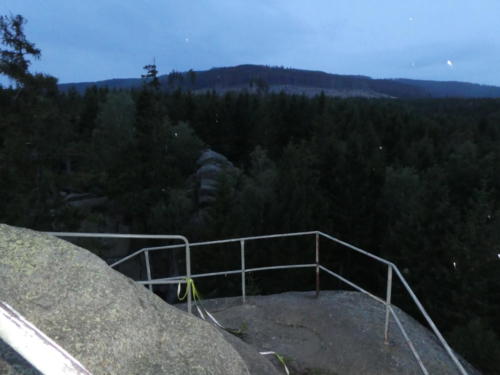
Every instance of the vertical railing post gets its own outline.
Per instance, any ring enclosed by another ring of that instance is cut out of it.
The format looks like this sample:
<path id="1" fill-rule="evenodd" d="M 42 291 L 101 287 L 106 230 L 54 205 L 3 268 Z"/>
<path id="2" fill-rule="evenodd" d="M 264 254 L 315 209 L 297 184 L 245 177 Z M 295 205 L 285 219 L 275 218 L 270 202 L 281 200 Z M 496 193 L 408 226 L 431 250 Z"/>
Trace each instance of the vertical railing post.
<path id="1" fill-rule="evenodd" d="M 186 242 L 186 279 L 187 297 L 187 301 L 188 313 L 192 314 L 192 299 L 191 288 L 191 284 L 189 281 L 191 278 L 191 266 L 190 249 L 189 244 L 190 243 Z"/>
<path id="2" fill-rule="evenodd" d="M 390 308 L 391 304 L 392 286 L 392 265 L 388 265 L 387 283 L 386 300 L 386 315 L 385 319 L 384 340 L 385 344 L 389 344 L 388 333 L 389 328 Z"/>
<path id="3" fill-rule="evenodd" d="M 315 251 L 316 271 L 316 297 L 319 297 L 320 289 L 320 278 L 319 271 L 320 273 L 319 262 L 319 233 L 316 233 L 315 238 Z"/>
<path id="4" fill-rule="evenodd" d="M 149 250 L 145 250 L 144 255 L 145 253 L 145 257 L 147 276 L 147 280 L 150 281 L 152 280 L 151 275 L 151 271 L 149 255 Z M 151 291 L 153 291 L 153 287 L 151 283 L 148 284 L 148 289 Z"/>
<path id="5" fill-rule="evenodd" d="M 241 247 L 241 271 L 242 299 L 242 303 L 245 304 L 246 302 L 246 280 L 245 275 L 246 277 L 245 270 L 245 241 L 241 239 L 240 243 Z"/>

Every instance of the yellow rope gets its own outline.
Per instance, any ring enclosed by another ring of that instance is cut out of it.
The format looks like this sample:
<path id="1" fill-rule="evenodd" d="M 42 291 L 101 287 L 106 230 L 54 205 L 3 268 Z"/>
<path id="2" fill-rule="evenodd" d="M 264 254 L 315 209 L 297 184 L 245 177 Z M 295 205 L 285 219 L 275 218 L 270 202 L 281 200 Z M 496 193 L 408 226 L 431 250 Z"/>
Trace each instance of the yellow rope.
<path id="1" fill-rule="evenodd" d="M 189 293 L 189 290 L 191 290 L 191 294 L 194 301 L 201 300 L 201 297 L 196 287 L 193 279 L 191 278 L 186 278 L 188 277 L 185 278 L 186 282 L 186 288 L 185 292 L 183 296 L 180 296 L 180 282 L 179 284 L 178 293 L 178 297 L 180 301 L 182 301 L 186 299 Z"/>
<path id="2" fill-rule="evenodd" d="M 196 287 L 193 279 L 185 277 L 186 285 L 186 289 L 184 295 L 181 296 L 181 284 L 179 281 L 177 294 L 179 300 L 182 301 L 186 299 L 189 293 L 189 290 L 191 290 L 191 294 L 199 313 L 201 317 L 205 320 L 204 316 L 203 311 L 221 328 L 231 332 L 231 330 L 224 327 L 205 309 L 201 305 L 201 297 Z M 272 352 L 259 352 L 263 355 L 268 355 L 270 354 L 275 355 L 279 362 L 282 364 L 287 375 L 289 375 L 289 371 L 285 361 L 285 358 L 279 354 L 275 352 L 271 351 Z M 198 308 L 197 302 L 200 302 L 201 310 L 199 306 Z M 239 331 L 233 330 L 237 333 Z"/>

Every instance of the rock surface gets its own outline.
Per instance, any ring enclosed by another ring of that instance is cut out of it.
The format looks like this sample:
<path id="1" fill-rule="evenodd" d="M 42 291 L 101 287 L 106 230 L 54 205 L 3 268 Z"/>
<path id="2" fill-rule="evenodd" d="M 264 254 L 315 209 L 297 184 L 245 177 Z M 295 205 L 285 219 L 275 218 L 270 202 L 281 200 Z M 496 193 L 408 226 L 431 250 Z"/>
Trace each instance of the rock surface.
<path id="1" fill-rule="evenodd" d="M 227 341 L 235 348 L 246 363 L 251 374 L 254 375 L 285 375 L 282 366 L 277 360 L 273 360 L 273 357 L 263 357 L 255 348 L 234 335 L 223 330 L 222 332 Z M 274 361 L 274 365 L 270 362 Z"/>
<path id="2" fill-rule="evenodd" d="M 223 155 L 209 149 L 206 149 L 201 155 L 197 161 L 199 168 L 196 173 L 197 186 L 198 192 L 198 203 L 203 206 L 212 203 L 215 199 L 219 185 L 219 179 L 224 174 L 236 173 L 236 170 L 232 163 Z"/>
<path id="3" fill-rule="evenodd" d="M 360 293 L 341 291 L 322 291 L 319 298 L 315 298 L 313 292 L 292 292 L 275 295 L 247 297 L 247 303 L 242 306 L 240 297 L 207 300 L 202 303 L 225 327 L 244 330 L 244 340 L 258 350 L 278 352 L 286 358 L 292 374 L 356 375 L 367 374 L 372 375 L 423 374 L 393 318 L 390 323 L 389 346 L 384 343 L 385 306 Z M 401 310 L 394 306 L 398 316 L 402 322 L 430 374 L 460 374 L 433 334 Z M 476 370 L 466 364 L 469 374 L 477 374 Z"/>
<path id="4" fill-rule="evenodd" d="M 105 262 L 89 252 L 57 238 L 29 230 L 0 225 L 0 299 L 8 303 L 35 325 L 69 352 L 95 375 L 130 374 L 146 375 L 171 374 L 187 375 L 206 374 L 250 374 L 248 367 L 235 349 L 227 342 L 222 333 L 209 324 L 193 317 L 167 304 L 143 287 L 108 267 Z M 6 358 L 8 354 L 0 348 L 0 367 L 9 371 L 1 373 L 22 374 L 23 370 L 14 368 L 20 363 L 11 364 Z"/>

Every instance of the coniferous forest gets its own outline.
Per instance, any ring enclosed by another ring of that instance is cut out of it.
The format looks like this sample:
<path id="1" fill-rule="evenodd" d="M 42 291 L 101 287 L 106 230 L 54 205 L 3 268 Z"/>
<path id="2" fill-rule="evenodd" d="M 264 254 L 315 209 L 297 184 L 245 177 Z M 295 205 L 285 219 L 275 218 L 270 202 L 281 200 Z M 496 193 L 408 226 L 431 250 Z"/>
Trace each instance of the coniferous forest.
<path id="1" fill-rule="evenodd" d="M 487 374 L 500 373 L 500 215 L 500 100 L 490 99 L 340 99 L 319 95 L 312 98 L 286 94 L 216 93 L 195 94 L 187 90 L 166 92 L 157 88 L 150 76 L 141 89 L 114 91 L 102 88 L 89 88 L 82 94 L 72 90 L 60 92 L 53 77 L 29 74 L 26 69 L 9 74 L 18 85 L 0 90 L 0 222 L 39 230 L 78 231 L 84 219 L 98 223 L 112 217 L 127 227 L 130 233 L 184 234 L 192 241 L 313 230 L 321 230 L 396 263 L 454 349 Z M 208 148 L 224 155 L 236 168 L 219 177 L 216 199 L 205 209 L 202 220 L 192 220 L 201 209 L 192 185 L 200 153 Z M 341 270 L 350 270 L 360 281 L 383 293 L 386 284 L 384 269 L 374 276 L 365 263 L 340 252 L 324 256 Z M 254 287 L 263 293 L 314 288 L 313 280 L 283 274 L 255 275 Z M 89 211 L 68 203 L 67 196 L 75 193 L 107 198 L 104 203 Z M 413 305 L 403 297 L 403 290 L 395 288 L 394 303 L 413 314 Z M 237 294 L 238 280 L 222 290 L 221 294 Z M 293 257 L 301 259 L 303 249 L 288 242 Z M 259 253 L 265 260 L 280 256 L 265 249 Z M 341 288 L 325 280 L 323 288 Z M 208 254 L 201 262 L 214 262 Z"/>

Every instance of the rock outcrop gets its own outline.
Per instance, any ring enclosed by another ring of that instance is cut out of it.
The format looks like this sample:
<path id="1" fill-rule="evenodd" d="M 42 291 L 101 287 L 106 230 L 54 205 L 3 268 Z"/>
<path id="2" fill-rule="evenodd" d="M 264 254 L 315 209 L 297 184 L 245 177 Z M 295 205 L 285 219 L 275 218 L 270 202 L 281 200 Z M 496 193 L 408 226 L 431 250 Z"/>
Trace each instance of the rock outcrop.
<path id="1" fill-rule="evenodd" d="M 242 306 L 240 297 L 208 300 L 204 301 L 204 306 L 224 325 L 235 329 L 244 327 L 244 341 L 260 350 L 277 352 L 284 356 L 293 374 L 380 375 L 421 375 L 422 371 L 395 322 L 391 319 L 389 331 L 389 344 L 384 343 L 385 306 L 358 292 L 336 291 L 322 291 L 319 298 L 315 298 L 314 292 L 292 292 L 275 295 L 247 297 L 247 303 Z M 415 346 L 423 362 L 430 374 L 453 375 L 461 374 L 432 333 L 400 309 L 393 307 Z M 462 361 L 470 375 L 478 375 L 477 371 L 466 362 Z"/>
<path id="2" fill-rule="evenodd" d="M 212 374 L 251 374 L 240 354 L 224 339 L 223 334 L 214 327 L 167 304 L 145 288 L 108 267 L 106 263 L 91 253 L 50 235 L 0 224 L 0 300 L 7 302 L 35 325 L 69 352 L 95 375 L 130 374 L 144 375 L 175 374 L 181 375 Z M 7 373 L 18 374 L 24 373 L 9 364 L 0 348 L 0 368 L 9 369 Z"/>
<path id="3" fill-rule="evenodd" d="M 229 160 L 225 156 L 210 149 L 206 149 L 201 155 L 197 161 L 198 169 L 196 173 L 196 178 L 198 186 L 198 204 L 202 207 L 214 201 L 216 196 L 220 179 L 223 174 L 235 174 L 237 170 Z"/>

